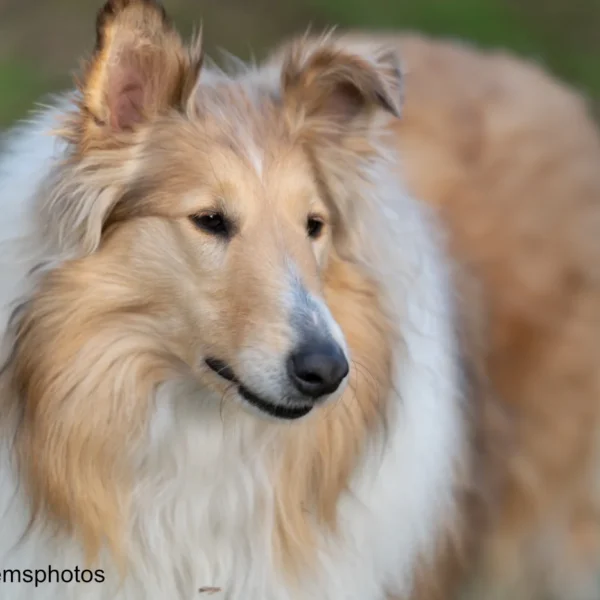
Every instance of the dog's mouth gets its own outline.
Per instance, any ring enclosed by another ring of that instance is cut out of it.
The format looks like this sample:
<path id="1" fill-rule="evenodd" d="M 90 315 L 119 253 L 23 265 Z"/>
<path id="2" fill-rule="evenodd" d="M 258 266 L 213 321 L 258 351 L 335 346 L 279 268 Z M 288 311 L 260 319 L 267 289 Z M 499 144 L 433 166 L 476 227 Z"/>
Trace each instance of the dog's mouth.
<path id="1" fill-rule="evenodd" d="M 236 385 L 238 392 L 242 398 L 252 406 L 273 417 L 288 420 L 292 420 L 300 418 L 307 415 L 312 410 L 313 405 L 304 404 L 302 405 L 285 405 L 275 404 L 256 395 L 247 388 L 240 382 L 232 368 L 227 363 L 215 358 L 209 357 L 205 359 L 205 364 L 214 372 L 222 378 Z"/>

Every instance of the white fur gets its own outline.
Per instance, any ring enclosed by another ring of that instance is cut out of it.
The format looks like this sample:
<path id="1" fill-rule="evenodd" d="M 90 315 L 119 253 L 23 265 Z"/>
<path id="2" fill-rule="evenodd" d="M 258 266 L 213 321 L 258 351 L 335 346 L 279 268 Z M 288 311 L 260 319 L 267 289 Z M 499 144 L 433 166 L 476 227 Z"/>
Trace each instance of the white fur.
<path id="1" fill-rule="evenodd" d="M 457 343 L 454 337 L 451 288 L 436 230 L 420 205 L 404 193 L 385 165 L 375 174 L 377 190 L 369 189 L 369 206 L 356 205 L 363 230 L 357 232 L 367 244 L 364 260 L 385 291 L 387 309 L 395 316 L 401 336 L 395 347 L 394 394 L 389 400 L 388 431 L 382 446 L 369 449 L 351 484 L 351 491 L 339 501 L 340 537 L 321 536 L 317 571 L 303 579 L 298 590 L 289 589 L 274 565 L 271 543 L 273 523 L 273 486 L 268 465 L 278 453 L 278 440 L 292 424 L 272 424 L 235 407 L 221 413 L 219 403 L 198 401 L 208 393 L 187 380 L 164 384 L 155 397 L 155 412 L 145 447 L 139 449 L 129 551 L 132 569 L 120 588 L 116 571 L 105 555 L 99 567 L 105 569 L 106 582 L 75 585 L 0 583 L 0 597 L 6 600 L 198 600 L 200 587 L 221 588 L 210 598 L 234 600 L 385 600 L 385 591 L 404 597 L 411 591 L 413 573 L 419 556 L 430 556 L 442 526 L 454 517 L 452 487 L 464 442 Z M 50 167 L 55 143 L 43 134 L 59 110 L 47 112 L 36 123 L 14 132 L 0 163 L 0 239 L 4 242 L 26 231 L 34 224 L 36 189 Z M 19 544 L 28 519 L 28 509 L 11 464 L 9 440 L 4 439 L 0 453 L 0 569 L 84 568 L 82 553 L 76 540 L 49 538 L 37 528 Z M 5 260 L 0 271 L 2 307 L 13 301 L 25 282 L 25 267 Z M 2 327 L 9 311 L 2 308 Z"/>

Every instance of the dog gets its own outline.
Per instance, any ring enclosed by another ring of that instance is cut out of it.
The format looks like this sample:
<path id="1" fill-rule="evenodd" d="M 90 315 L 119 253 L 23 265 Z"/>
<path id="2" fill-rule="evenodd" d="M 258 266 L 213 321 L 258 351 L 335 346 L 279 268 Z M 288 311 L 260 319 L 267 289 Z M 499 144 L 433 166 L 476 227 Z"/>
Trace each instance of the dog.
<path id="1" fill-rule="evenodd" d="M 594 532 L 597 415 L 595 327 L 593 316 L 595 260 L 596 139 L 589 121 L 572 96 L 539 128 L 535 128 L 562 88 L 547 82 L 531 115 L 505 98 L 517 138 L 505 146 L 483 138 L 484 99 L 466 93 L 484 82 L 469 73 L 470 52 L 419 40 L 354 35 L 301 38 L 287 43 L 259 66 L 228 73 L 205 65 L 199 38 L 186 46 L 155 0 L 109 0 L 98 15 L 96 46 L 77 90 L 8 135 L 0 164 L 4 367 L 1 374 L 0 563 L 3 597 L 9 600 L 236 599 L 423 600 L 490 589 L 502 593 L 517 581 L 540 593 L 591 599 L 595 561 Z M 509 199 L 557 245 L 537 250 L 544 282 L 563 265 L 569 277 L 541 288 L 521 273 L 535 266 L 519 214 L 509 212 Z M 563 154 L 547 171 L 518 159 L 518 132 L 522 140 Z M 507 566 L 510 543 L 537 562 L 523 566 L 523 581 Z M 543 498 L 527 513 L 518 502 L 537 485 L 561 495 Z M 445 124 L 444 94 L 434 97 L 438 78 L 457 110 Z M 546 289 L 549 313 L 527 294 Z M 563 302 L 567 290 L 577 289 L 581 302 Z M 549 329 L 528 331 L 538 316 Z M 490 220 L 499 226 L 493 234 L 480 226 Z M 537 446 L 535 434 L 558 446 Z M 561 235 L 550 226 L 557 223 L 570 231 Z M 571 129 L 570 145 L 557 135 Z M 445 73 L 444 60 L 457 70 Z"/>

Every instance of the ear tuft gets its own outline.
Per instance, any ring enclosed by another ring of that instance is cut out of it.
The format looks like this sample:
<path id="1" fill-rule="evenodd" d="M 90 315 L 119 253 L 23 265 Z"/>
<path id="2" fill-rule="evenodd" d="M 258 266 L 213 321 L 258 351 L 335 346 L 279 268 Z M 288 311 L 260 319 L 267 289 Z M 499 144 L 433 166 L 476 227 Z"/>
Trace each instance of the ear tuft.
<path id="1" fill-rule="evenodd" d="M 282 86 L 285 99 L 309 117 L 319 117 L 327 119 L 343 127 L 359 116 L 371 114 L 374 109 L 381 109 L 396 117 L 400 116 L 402 95 L 401 90 L 402 77 L 396 52 L 385 49 L 374 49 L 369 52 L 356 52 L 340 43 L 325 38 L 316 42 L 303 39 L 295 42 L 287 53 L 282 70 Z"/>
<path id="2" fill-rule="evenodd" d="M 96 52 L 105 45 L 105 33 L 113 20 L 121 13 L 132 6 L 137 5 L 158 16 L 165 27 L 170 28 L 171 23 L 163 6 L 158 2 L 154 0 L 108 0 L 99 11 L 96 20 Z"/>
<path id="3" fill-rule="evenodd" d="M 173 108 L 183 108 L 187 99 L 194 87 L 202 61 L 198 43 L 192 50 L 186 48 L 167 16 L 163 7 L 154 0 L 109 0 L 99 12 L 96 22 L 97 33 L 95 50 L 87 66 L 83 83 L 79 86 L 82 97 L 81 121 L 79 125 L 79 141 L 85 144 L 110 140 L 116 134 L 130 131 L 139 125 Z"/>

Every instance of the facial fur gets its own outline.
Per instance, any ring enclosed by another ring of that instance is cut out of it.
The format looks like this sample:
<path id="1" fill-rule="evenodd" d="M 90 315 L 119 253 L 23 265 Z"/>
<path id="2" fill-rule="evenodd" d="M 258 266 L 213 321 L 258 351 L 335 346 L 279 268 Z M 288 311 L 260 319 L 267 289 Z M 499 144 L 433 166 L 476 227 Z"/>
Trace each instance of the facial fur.
<path id="1" fill-rule="evenodd" d="M 390 377 L 390 344 L 387 318 L 378 300 L 377 285 L 365 274 L 351 244 L 348 195 L 339 193 L 339 174 L 361 170 L 364 160 L 377 155 L 375 116 L 398 112 L 398 71 L 388 54 L 365 57 L 345 53 L 324 37 L 318 44 L 298 42 L 284 56 L 275 79 L 204 73 L 199 42 L 186 47 L 155 3 L 149 0 L 112 0 L 99 16 L 97 45 L 81 86 L 77 109 L 68 115 L 60 134 L 69 144 L 68 160 L 47 181 L 40 210 L 49 246 L 61 265 L 40 275 L 37 288 L 14 324 L 16 340 L 5 383 L 16 392 L 21 418 L 16 440 L 19 462 L 33 500 L 34 518 L 48 518 L 80 534 L 91 561 L 106 541 L 119 557 L 130 498 L 133 456 L 145 444 L 157 387 L 167 381 L 185 378 L 242 418 L 254 410 L 237 390 L 247 390 L 273 408 L 275 417 L 286 410 L 311 414 L 290 429 L 277 462 L 278 544 L 284 558 L 310 545 L 311 533 L 304 506 L 313 505 L 317 519 L 335 526 L 336 505 L 370 431 L 381 423 L 382 404 Z M 306 393 L 289 381 L 289 357 L 302 344 L 325 344 L 342 364 L 338 381 L 320 397 Z M 209 364 L 219 365 L 233 376 L 223 377 Z M 339 402 L 322 408 L 317 405 L 333 398 Z"/>

